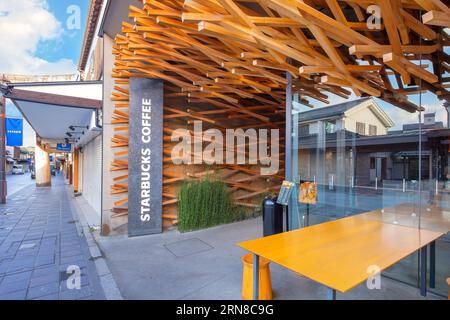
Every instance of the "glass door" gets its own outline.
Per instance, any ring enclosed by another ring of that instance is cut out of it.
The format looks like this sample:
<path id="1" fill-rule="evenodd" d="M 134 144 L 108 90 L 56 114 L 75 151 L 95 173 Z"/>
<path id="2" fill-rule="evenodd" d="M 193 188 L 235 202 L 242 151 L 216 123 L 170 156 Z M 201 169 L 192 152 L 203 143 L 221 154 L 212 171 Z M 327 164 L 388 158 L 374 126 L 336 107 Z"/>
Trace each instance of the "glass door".
<path id="1" fill-rule="evenodd" d="M 312 100 L 305 106 L 300 92 L 292 92 L 292 114 L 286 118 L 292 123 L 291 179 L 296 185 L 289 207 L 289 224 L 291 229 L 302 228 L 356 215 L 360 215 L 411 228 L 439 231 L 445 235 L 428 249 L 428 289 L 435 293 L 445 296 L 448 290 L 446 279 L 450 274 L 450 122 L 448 114 L 448 105 L 438 92 L 430 92 L 429 85 L 419 79 L 408 85 L 404 85 L 399 77 L 390 72 L 391 83 L 397 83 L 396 90 L 408 96 L 409 101 L 417 106 L 417 110 L 403 108 L 376 97 L 357 97 L 352 94 L 346 99 L 331 95 L 329 104 Z M 382 273 L 388 277 L 416 287 L 419 283 L 419 256 L 416 252 Z M 302 193 L 313 185 L 316 189 L 314 201 L 302 201 Z M 432 70 L 434 64 L 425 58 L 415 60 L 410 60 L 417 65 Z M 439 80 L 445 79 L 447 70 Z"/>

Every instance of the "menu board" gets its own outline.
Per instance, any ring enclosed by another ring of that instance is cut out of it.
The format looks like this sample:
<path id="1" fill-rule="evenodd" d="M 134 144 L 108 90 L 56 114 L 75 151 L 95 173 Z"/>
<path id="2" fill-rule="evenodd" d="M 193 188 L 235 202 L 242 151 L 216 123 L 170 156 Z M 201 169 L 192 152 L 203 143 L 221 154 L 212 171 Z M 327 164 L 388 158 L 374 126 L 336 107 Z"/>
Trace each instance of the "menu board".
<path id="1" fill-rule="evenodd" d="M 313 182 L 305 182 L 300 185 L 299 199 L 298 199 L 300 203 L 307 204 L 316 204 L 317 202 L 317 184 Z"/>
<path id="2" fill-rule="evenodd" d="M 284 181 L 281 187 L 279 195 L 276 203 L 287 206 L 289 202 L 292 192 L 293 189 L 295 185 L 293 182 L 285 181 Z"/>

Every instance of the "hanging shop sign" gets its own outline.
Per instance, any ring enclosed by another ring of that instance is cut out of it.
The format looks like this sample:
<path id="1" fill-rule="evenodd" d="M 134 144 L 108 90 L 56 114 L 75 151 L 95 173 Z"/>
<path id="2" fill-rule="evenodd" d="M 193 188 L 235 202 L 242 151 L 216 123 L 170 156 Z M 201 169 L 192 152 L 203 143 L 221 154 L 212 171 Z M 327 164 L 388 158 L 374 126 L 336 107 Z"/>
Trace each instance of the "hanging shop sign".
<path id="1" fill-rule="evenodd" d="M 23 146 L 23 119 L 10 118 L 6 118 L 6 132 L 7 146 L 14 147 L 19 147 Z"/>
<path id="2" fill-rule="evenodd" d="M 128 204 L 129 208 L 128 225 L 128 236 L 137 236 L 153 234 L 162 232 L 162 192 L 163 170 L 163 81 L 158 79 L 130 78 L 130 94 L 129 157 L 128 167 L 129 173 L 129 195 Z"/>
<path id="3" fill-rule="evenodd" d="M 56 149 L 56 151 L 63 152 L 72 152 L 72 144 L 57 144 Z"/>

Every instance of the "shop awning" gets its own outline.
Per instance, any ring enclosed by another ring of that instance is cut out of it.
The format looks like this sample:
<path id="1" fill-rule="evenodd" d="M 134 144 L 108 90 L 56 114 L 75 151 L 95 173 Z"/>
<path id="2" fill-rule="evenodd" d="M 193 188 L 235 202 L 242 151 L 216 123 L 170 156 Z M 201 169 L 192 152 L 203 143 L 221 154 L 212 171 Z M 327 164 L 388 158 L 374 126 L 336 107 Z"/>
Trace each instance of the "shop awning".
<path id="1" fill-rule="evenodd" d="M 89 128 L 94 124 L 98 113 L 102 107 L 102 82 L 63 82 L 61 83 L 45 83 L 23 84 L 16 84 L 9 86 L 7 90 L 3 89 L 6 98 L 10 99 L 17 107 L 36 132 L 37 136 L 44 140 L 65 142 L 67 138 L 72 142 L 76 142 L 89 132 Z"/>

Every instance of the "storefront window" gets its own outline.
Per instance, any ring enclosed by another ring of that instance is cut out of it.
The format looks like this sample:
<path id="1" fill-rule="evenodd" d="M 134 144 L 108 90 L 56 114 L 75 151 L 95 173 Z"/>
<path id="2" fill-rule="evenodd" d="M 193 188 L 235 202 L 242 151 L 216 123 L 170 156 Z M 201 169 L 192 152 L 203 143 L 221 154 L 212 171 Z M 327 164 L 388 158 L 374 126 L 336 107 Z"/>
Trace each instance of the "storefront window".
<path id="1" fill-rule="evenodd" d="M 439 92 L 430 92 L 430 86 L 416 78 L 410 85 L 397 84 L 397 90 L 405 95 L 411 103 L 417 106 L 417 110 L 407 110 L 377 97 L 357 97 L 353 95 L 348 99 L 330 96 L 330 104 L 326 105 L 318 101 L 311 102 L 305 107 L 293 98 L 292 129 L 292 179 L 297 184 L 289 209 L 289 222 L 291 229 L 302 228 L 343 218 L 359 215 L 411 228 L 439 231 L 445 234 L 428 253 L 428 271 L 431 278 L 428 289 L 443 296 L 447 293 L 446 279 L 450 274 L 450 238 L 448 234 L 450 223 L 450 122 L 444 100 L 440 100 Z M 385 271 L 383 275 L 418 287 L 418 254 L 413 254 Z M 302 203 L 300 195 L 303 185 L 314 182 L 317 187 L 316 203 Z M 430 61 L 417 61 L 411 60 L 418 65 L 433 65 Z M 394 83 L 400 77 L 391 77 Z"/>

